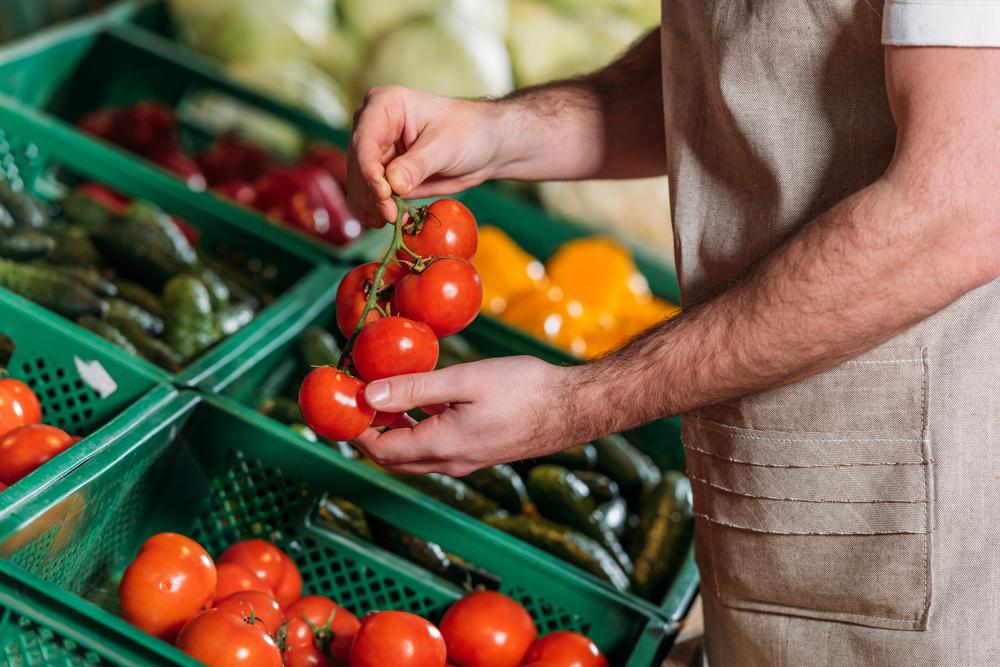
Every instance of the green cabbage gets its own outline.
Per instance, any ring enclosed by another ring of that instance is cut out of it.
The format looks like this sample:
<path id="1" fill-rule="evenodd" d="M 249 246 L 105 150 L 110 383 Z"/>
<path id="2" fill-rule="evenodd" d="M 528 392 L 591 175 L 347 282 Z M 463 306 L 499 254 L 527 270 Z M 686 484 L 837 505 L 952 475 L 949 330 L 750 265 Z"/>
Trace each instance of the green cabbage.
<path id="1" fill-rule="evenodd" d="M 483 28 L 489 28 L 497 32 L 502 32 L 505 24 L 507 0 L 340 0 L 338 6 L 339 10 L 346 21 L 366 40 L 375 39 L 387 31 L 417 18 L 446 10 L 452 11 L 463 20 Z"/>

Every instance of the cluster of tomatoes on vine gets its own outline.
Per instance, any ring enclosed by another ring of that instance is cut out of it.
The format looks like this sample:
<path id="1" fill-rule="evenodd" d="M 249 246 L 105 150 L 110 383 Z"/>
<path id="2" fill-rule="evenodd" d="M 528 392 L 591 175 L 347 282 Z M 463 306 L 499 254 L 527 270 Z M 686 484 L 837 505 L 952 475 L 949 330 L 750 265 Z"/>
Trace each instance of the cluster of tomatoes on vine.
<path id="1" fill-rule="evenodd" d="M 439 351 L 438 338 L 457 334 L 477 316 L 482 302 L 482 287 L 478 273 L 470 261 L 477 251 L 478 233 L 475 218 L 466 206 L 454 199 L 442 199 L 416 210 L 397 197 L 398 212 L 392 241 L 382 261 L 358 265 L 341 280 L 336 297 L 337 325 L 347 341 L 338 367 L 320 367 L 309 373 L 300 387 L 299 402 L 305 423 L 316 433 L 334 440 L 351 440 L 372 426 L 378 427 L 398 423 L 402 414 L 377 413 L 363 398 L 366 383 L 398 375 L 431 371 L 436 367 Z"/>

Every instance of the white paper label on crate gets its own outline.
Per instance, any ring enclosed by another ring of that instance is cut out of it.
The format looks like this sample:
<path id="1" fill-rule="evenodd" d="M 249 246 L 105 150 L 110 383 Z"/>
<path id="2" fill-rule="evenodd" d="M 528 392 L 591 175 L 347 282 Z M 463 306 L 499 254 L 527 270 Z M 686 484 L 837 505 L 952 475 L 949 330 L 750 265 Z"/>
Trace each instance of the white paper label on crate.
<path id="1" fill-rule="evenodd" d="M 114 393 L 118 388 L 116 383 L 104 367 L 99 361 L 84 361 L 78 357 L 74 357 L 74 362 L 78 373 L 82 381 L 98 393 L 101 398 L 106 398 Z"/>

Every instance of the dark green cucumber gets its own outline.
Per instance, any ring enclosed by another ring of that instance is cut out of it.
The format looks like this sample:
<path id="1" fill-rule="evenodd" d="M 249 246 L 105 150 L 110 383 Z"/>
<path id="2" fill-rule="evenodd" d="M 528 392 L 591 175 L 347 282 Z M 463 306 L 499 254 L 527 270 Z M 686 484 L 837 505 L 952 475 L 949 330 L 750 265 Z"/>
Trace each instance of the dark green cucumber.
<path id="1" fill-rule="evenodd" d="M 340 349 L 333 335 L 323 328 L 316 326 L 311 326 L 302 331 L 296 342 L 296 348 L 305 373 L 315 367 L 327 365 L 336 365 L 340 357 Z"/>
<path id="2" fill-rule="evenodd" d="M 530 502 L 525 484 L 514 468 L 508 465 L 502 464 L 482 469 L 460 479 L 477 491 L 499 503 L 502 508 L 513 513 L 523 513 L 528 506 Z"/>
<path id="3" fill-rule="evenodd" d="M 631 573 L 633 563 L 615 534 L 606 527 L 595 515 L 597 504 L 586 484 L 571 472 L 562 467 L 551 465 L 539 465 L 531 471 L 527 480 L 527 488 L 532 501 L 542 516 L 566 525 L 597 541 L 616 561 L 625 573 Z"/>
<path id="4" fill-rule="evenodd" d="M 125 337 L 132 343 L 142 357 L 170 372 L 178 372 L 183 366 L 183 357 L 163 341 L 151 335 L 131 320 L 108 318 L 109 322 L 122 332 Z"/>
<path id="5" fill-rule="evenodd" d="M 422 475 L 397 474 L 393 475 L 410 486 L 458 510 L 475 517 L 479 518 L 499 510 L 499 506 L 496 502 L 477 491 L 461 480 L 441 474 L 433 473 Z"/>
<path id="6" fill-rule="evenodd" d="M 253 321 L 255 314 L 251 307 L 242 303 L 235 303 L 224 306 L 216 312 L 218 326 L 224 336 L 232 335 Z"/>
<path id="7" fill-rule="evenodd" d="M 196 276 L 182 275 L 170 279 L 164 288 L 163 299 L 166 321 L 164 338 L 168 344 L 186 359 L 193 358 L 210 347 L 222 337 L 212 306 L 212 300 L 207 288 Z"/>
<path id="8" fill-rule="evenodd" d="M 262 402 L 258 409 L 260 413 L 282 423 L 290 425 L 297 423 L 303 423 L 303 418 L 297 401 L 291 398 L 278 396 L 278 397 L 269 398 Z"/>
<path id="9" fill-rule="evenodd" d="M 103 316 L 107 309 L 107 304 L 84 287 L 49 268 L 20 264 L 7 260 L 0 259 L 0 287 L 4 287 L 26 298 L 63 316 L 74 320 L 83 315 Z"/>
<path id="10" fill-rule="evenodd" d="M 16 261 L 27 261 L 45 258 L 54 250 L 56 243 L 51 237 L 39 231 L 31 229 L 17 229 L 0 232 L 0 258 Z"/>
<path id="11" fill-rule="evenodd" d="M 310 442 L 315 443 L 319 442 L 318 436 L 314 431 L 304 424 L 300 423 L 292 423 L 288 424 L 289 428 Z"/>
<path id="12" fill-rule="evenodd" d="M 595 440 L 593 444 L 597 452 L 597 470 L 613 480 L 619 485 L 622 494 L 629 502 L 634 504 L 638 502 L 643 493 L 655 487 L 661 478 L 661 473 L 652 460 L 620 435 L 610 435 Z"/>
<path id="13" fill-rule="evenodd" d="M 418 537 L 380 520 L 372 516 L 368 516 L 368 524 L 371 530 L 373 541 L 380 546 L 442 577 L 448 578 L 453 571 L 454 566 L 448 554 L 437 544 Z"/>
<path id="14" fill-rule="evenodd" d="M 594 470 L 597 463 L 597 451 L 593 444 L 586 443 L 548 455 L 539 460 L 543 463 L 560 466 L 572 470 Z"/>
<path id="15" fill-rule="evenodd" d="M 69 222 L 79 226 L 86 230 L 91 231 L 104 227 L 113 217 L 112 211 L 88 195 L 78 190 L 70 193 L 59 202 L 62 216 Z"/>
<path id="16" fill-rule="evenodd" d="M 594 515 L 594 519 L 600 523 L 608 530 L 620 539 L 625 534 L 628 527 L 629 509 L 626 501 L 619 496 L 614 498 L 599 505 L 595 511 Z"/>
<path id="17" fill-rule="evenodd" d="M 623 591 L 628 590 L 630 585 L 629 578 L 617 562 L 598 542 L 568 527 L 540 518 L 521 515 L 515 516 L 495 514 L 484 518 L 488 524 L 530 544 L 609 582 L 617 589 Z"/>
<path id="18" fill-rule="evenodd" d="M 194 272 L 202 281 L 208 289 L 214 305 L 216 308 L 228 305 L 230 297 L 230 291 L 224 280 L 217 273 L 206 267 L 200 265 L 194 268 Z"/>
<path id="19" fill-rule="evenodd" d="M 16 223 L 10 212 L 0 203 L 0 230 L 10 230 L 16 228 Z"/>
<path id="20" fill-rule="evenodd" d="M 49 224 L 49 217 L 41 203 L 23 189 L 14 190 L 9 181 L 0 181 L 0 204 L 7 210 L 14 221 L 16 227 L 28 229 L 39 229 Z"/>
<path id="21" fill-rule="evenodd" d="M 118 278 L 114 281 L 117 288 L 119 298 L 132 303 L 155 316 L 162 319 L 163 315 L 163 307 L 159 298 L 149 290 L 137 283 L 124 279 Z"/>
<path id="22" fill-rule="evenodd" d="M 111 324 L 105 321 L 91 315 L 82 315 L 77 319 L 77 323 L 81 326 L 93 332 L 128 353 L 134 355 L 138 354 L 136 349 L 124 334 Z"/>
<path id="23" fill-rule="evenodd" d="M 587 486 L 595 500 L 599 503 L 604 503 L 620 496 L 620 489 L 617 483 L 601 473 L 593 471 L 573 471 L 577 478 L 584 482 Z"/>
<path id="24" fill-rule="evenodd" d="M 691 488 L 689 480 L 680 472 L 670 471 L 665 473 L 662 480 L 643 498 L 638 529 L 634 532 L 630 550 L 634 558 L 634 570 L 633 577 L 637 593 L 649 599 L 662 595 L 666 585 L 687 553 L 693 532 L 693 522 Z"/>
<path id="25" fill-rule="evenodd" d="M 91 266 L 77 266 L 53 264 L 49 267 L 70 279 L 79 283 L 100 297 L 115 297 L 118 291 L 116 286 L 99 272 Z M 109 299 L 109 313 L 112 309 L 112 301 Z"/>
<path id="26" fill-rule="evenodd" d="M 190 266 L 198 265 L 198 256 L 196 251 L 170 215 L 152 203 L 143 201 L 135 201 L 129 205 L 123 215 L 124 226 L 142 230 L 149 238 L 162 247 L 170 250 L 172 254 Z"/>
<path id="27" fill-rule="evenodd" d="M 366 516 L 360 507 L 346 500 L 338 498 L 324 497 L 319 505 L 317 515 L 318 522 L 369 541 L 373 540 L 372 535 Z"/>
<path id="28" fill-rule="evenodd" d="M 107 226 L 93 232 L 91 236 L 94 243 L 104 258 L 118 273 L 131 279 L 158 293 L 168 281 L 175 277 L 192 271 L 194 267 L 152 239 L 139 227 L 122 223 Z"/>
<path id="29" fill-rule="evenodd" d="M 158 336 L 164 332 L 165 326 L 163 319 L 147 311 L 138 305 L 122 299 L 109 299 L 107 318 L 116 321 L 131 321 L 145 331 Z"/>
<path id="30" fill-rule="evenodd" d="M 55 246 L 46 259 L 53 264 L 81 267 L 85 266 L 96 267 L 102 263 L 102 256 L 92 241 L 88 232 L 80 226 L 50 225 L 44 231 L 55 240 Z"/>

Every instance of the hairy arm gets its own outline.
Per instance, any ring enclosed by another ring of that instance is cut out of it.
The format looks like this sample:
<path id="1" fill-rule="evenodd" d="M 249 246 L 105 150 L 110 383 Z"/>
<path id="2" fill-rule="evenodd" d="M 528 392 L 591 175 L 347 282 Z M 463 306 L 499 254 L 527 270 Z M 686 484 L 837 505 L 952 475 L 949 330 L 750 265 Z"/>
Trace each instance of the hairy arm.
<path id="1" fill-rule="evenodd" d="M 655 30 L 606 68 L 586 76 L 521 90 L 499 100 L 458 100 L 393 86 L 371 89 L 356 116 L 349 161 L 348 196 L 352 209 L 365 223 L 378 227 L 395 218 L 392 191 L 404 197 L 425 197 L 456 193 L 490 178 L 537 180 L 640 177 L 661 174 L 666 171 L 659 34 Z"/>
<path id="2" fill-rule="evenodd" d="M 363 436 L 360 445 L 388 465 L 460 474 L 489 463 L 534 456 L 663 417 L 790 383 L 834 366 L 885 341 L 976 288 L 1000 277 L 1000 174 L 995 161 L 1000 152 L 1000 49 L 888 48 L 886 58 L 888 93 L 899 132 L 892 164 L 878 181 L 843 201 L 789 239 L 728 290 L 599 361 L 573 368 L 556 368 L 527 359 L 497 360 L 371 384 L 368 389 L 369 400 L 383 409 L 409 409 L 428 395 L 453 407 L 413 428 Z"/>

